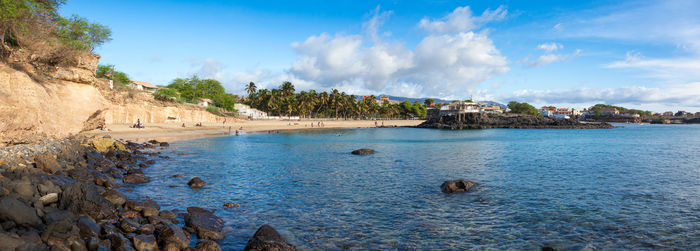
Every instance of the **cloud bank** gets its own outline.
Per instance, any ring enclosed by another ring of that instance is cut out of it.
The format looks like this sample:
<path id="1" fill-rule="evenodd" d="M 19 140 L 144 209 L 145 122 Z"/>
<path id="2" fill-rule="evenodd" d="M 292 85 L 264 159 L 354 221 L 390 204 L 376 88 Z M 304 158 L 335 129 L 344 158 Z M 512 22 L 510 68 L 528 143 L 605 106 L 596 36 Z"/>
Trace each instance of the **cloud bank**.
<path id="1" fill-rule="evenodd" d="M 508 12 L 503 6 L 493 10 L 487 10 L 478 16 L 473 15 L 468 6 L 457 8 L 446 16 L 436 19 L 424 18 L 416 25 L 427 33 L 413 49 L 407 47 L 401 42 L 392 41 L 388 35 L 380 33 L 380 27 L 392 12 L 381 12 L 378 7 L 374 12 L 372 18 L 363 24 L 364 34 L 340 34 L 332 35 L 325 33 L 308 37 L 305 41 L 291 44 L 298 56 L 288 71 L 280 75 L 302 82 L 305 87 L 322 89 L 337 88 L 343 91 L 354 93 L 389 93 L 408 96 L 461 97 L 467 96 L 473 89 L 486 80 L 509 71 L 508 61 L 495 46 L 485 30 L 480 30 L 488 23 L 504 19 Z M 276 81 L 280 76 L 268 76 L 261 78 L 265 74 L 239 73 L 236 78 L 239 82 L 249 82 L 254 78 L 263 82 Z"/>

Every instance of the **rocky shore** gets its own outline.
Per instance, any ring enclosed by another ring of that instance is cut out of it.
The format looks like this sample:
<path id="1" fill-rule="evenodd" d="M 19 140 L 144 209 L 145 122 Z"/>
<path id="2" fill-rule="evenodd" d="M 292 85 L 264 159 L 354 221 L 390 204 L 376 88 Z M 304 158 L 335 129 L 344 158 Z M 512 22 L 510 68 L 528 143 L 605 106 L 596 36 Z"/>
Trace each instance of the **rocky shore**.
<path id="1" fill-rule="evenodd" d="M 476 129 L 499 128 L 545 128 L 568 129 L 593 129 L 614 128 L 610 123 L 584 123 L 571 119 L 558 119 L 517 114 L 501 115 L 491 115 L 476 113 L 463 114 L 461 118 L 454 116 L 443 116 L 439 118 L 431 118 L 417 126 L 418 128 L 457 129 Z"/>
<path id="2" fill-rule="evenodd" d="M 16 145 L 0 149 L 0 250 L 209 250 L 221 250 L 217 242 L 225 237 L 223 220 L 214 214 L 213 210 L 190 206 L 186 209 L 162 210 L 156 201 L 146 198 L 136 199 L 127 197 L 118 191 L 119 187 L 127 186 L 132 183 L 143 183 L 151 181 L 143 173 L 142 169 L 147 168 L 160 158 L 168 158 L 159 154 L 158 150 L 167 148 L 169 143 L 153 141 L 141 143 L 116 141 L 108 137 L 87 138 L 78 137 L 68 139 L 50 140 L 34 145 Z M 295 250 L 294 246 L 290 245 L 269 226 L 265 225 L 250 240 L 245 250 L 259 250 L 263 247 L 278 250 Z"/>

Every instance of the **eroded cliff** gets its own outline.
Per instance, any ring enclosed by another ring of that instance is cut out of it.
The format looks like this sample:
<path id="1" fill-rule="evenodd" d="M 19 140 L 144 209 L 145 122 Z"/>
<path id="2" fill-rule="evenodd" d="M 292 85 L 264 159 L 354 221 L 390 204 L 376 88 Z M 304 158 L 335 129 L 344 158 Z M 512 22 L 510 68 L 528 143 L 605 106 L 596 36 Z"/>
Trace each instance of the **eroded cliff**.
<path id="1" fill-rule="evenodd" d="M 153 100 L 151 93 L 121 88 L 110 89 L 107 80 L 95 79 L 95 69 L 100 56 L 87 55 L 79 58 L 78 62 L 73 67 L 57 67 L 49 73 L 40 74 L 33 70 L 32 66 L 19 60 L 0 63 L 0 145 L 36 142 L 45 138 L 61 138 L 87 130 L 95 129 L 100 124 L 112 124 L 135 123 L 138 118 L 145 123 L 156 123 L 171 122 L 175 123 L 214 122 L 222 119 L 194 105 L 169 103 Z"/>

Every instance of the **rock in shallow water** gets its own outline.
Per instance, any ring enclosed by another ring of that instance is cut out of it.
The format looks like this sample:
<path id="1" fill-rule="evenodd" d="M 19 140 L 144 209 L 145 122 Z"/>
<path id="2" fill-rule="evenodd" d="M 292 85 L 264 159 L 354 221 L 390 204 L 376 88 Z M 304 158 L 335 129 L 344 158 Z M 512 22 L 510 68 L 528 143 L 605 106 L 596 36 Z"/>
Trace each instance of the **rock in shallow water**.
<path id="1" fill-rule="evenodd" d="M 197 232 L 197 236 L 201 239 L 221 240 L 225 236 L 223 232 L 224 221 L 222 219 L 215 215 L 211 211 L 197 207 L 188 207 L 187 210 L 188 212 L 185 217 L 186 225 L 193 228 Z"/>
<path id="2" fill-rule="evenodd" d="M 297 250 L 294 246 L 286 242 L 286 240 L 273 228 L 269 225 L 265 224 L 258 229 L 255 233 L 253 237 L 249 240 L 244 250 L 247 251 L 258 251 L 269 250 L 288 251 Z"/>
<path id="3" fill-rule="evenodd" d="M 463 179 L 458 179 L 460 180 L 452 180 L 446 181 L 441 185 L 441 189 L 443 193 L 447 193 L 447 194 L 463 192 L 469 191 L 475 186 L 479 184 L 471 181 L 467 181 Z"/>
<path id="4" fill-rule="evenodd" d="M 181 228 L 174 224 L 168 223 L 160 232 L 158 236 L 159 241 L 165 246 L 168 244 L 174 245 L 178 248 L 184 248 L 189 246 L 190 241 Z"/>
<path id="5" fill-rule="evenodd" d="M 198 177 L 193 177 L 187 184 L 192 188 L 200 188 L 206 185 L 207 183 L 202 180 Z"/>
<path id="6" fill-rule="evenodd" d="M 197 244 L 195 248 L 195 251 L 221 251 L 221 249 L 219 245 L 215 242 L 211 240 L 200 240 Z"/>
<path id="7" fill-rule="evenodd" d="M 368 155 L 375 154 L 376 152 L 375 150 L 366 148 L 361 148 L 363 149 L 358 149 L 351 152 L 352 154 L 357 155 Z"/>

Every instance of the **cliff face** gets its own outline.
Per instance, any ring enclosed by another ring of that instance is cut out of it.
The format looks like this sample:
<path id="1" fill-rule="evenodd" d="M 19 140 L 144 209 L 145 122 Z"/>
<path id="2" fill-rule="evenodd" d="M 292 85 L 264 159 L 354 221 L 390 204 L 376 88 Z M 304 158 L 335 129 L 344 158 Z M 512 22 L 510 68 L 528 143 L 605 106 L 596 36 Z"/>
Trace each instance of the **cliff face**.
<path id="1" fill-rule="evenodd" d="M 95 129 L 97 125 L 106 124 L 134 123 L 138 119 L 145 123 L 179 122 L 214 122 L 222 119 L 194 105 L 184 105 L 154 101 L 150 93 L 124 89 L 118 90 L 110 90 L 106 81 L 100 81 L 95 78 L 95 70 L 99 57 L 92 55 L 81 57 L 76 67 L 58 68 L 48 76 L 38 77 L 16 69 L 16 65 L 11 66 L 0 61 L 0 145 L 35 142 L 47 138 L 61 138 L 86 130 Z"/>

